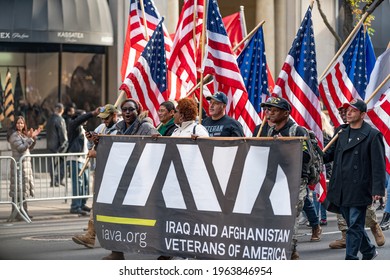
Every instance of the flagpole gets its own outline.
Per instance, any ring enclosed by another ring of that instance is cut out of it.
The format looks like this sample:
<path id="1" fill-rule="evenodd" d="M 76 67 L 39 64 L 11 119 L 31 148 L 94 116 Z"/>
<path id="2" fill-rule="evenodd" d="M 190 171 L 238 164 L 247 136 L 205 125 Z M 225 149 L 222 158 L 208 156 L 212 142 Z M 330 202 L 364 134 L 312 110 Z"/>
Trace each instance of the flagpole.
<path id="1" fill-rule="evenodd" d="M 193 22 L 193 36 L 194 48 L 196 51 L 196 24 L 198 15 L 197 14 L 197 0 L 194 0 L 194 5 Z"/>
<path id="2" fill-rule="evenodd" d="M 245 41 L 246 41 L 250 39 L 253 35 L 265 22 L 265 20 L 264 20 L 258 24 L 244 39 L 235 46 L 232 49 L 234 53 Z M 201 78 L 200 82 L 191 89 L 186 95 L 186 97 L 190 96 L 197 88 L 201 86 L 201 82 L 204 80 L 208 79 L 211 75 L 209 74 L 204 77 L 203 76 L 201 72 Z M 203 86 L 202 84 L 201 91 Z"/>
<path id="3" fill-rule="evenodd" d="M 206 0 L 204 2 L 204 6 L 205 8 L 203 14 L 202 31 L 202 35 L 200 44 L 201 48 L 201 63 L 203 64 L 204 62 L 205 43 L 206 35 L 206 29 L 207 21 L 206 23 L 207 17 L 208 1 Z M 202 122 L 202 109 L 203 103 L 202 105 L 203 100 L 203 96 L 204 70 L 203 66 L 205 65 L 202 65 L 200 73 L 200 87 L 199 106 L 199 113 L 198 111 L 199 117 L 199 124 L 203 123 Z"/>
<path id="4" fill-rule="evenodd" d="M 143 18 L 143 22 L 145 30 L 145 38 L 148 42 L 149 41 L 149 37 L 147 29 L 147 22 L 145 14 L 144 3 L 144 1 L 142 0 L 140 0 L 141 9 Z"/>
<path id="5" fill-rule="evenodd" d="M 375 90 L 371 95 L 365 102 L 368 104 L 375 96 L 379 91 L 387 82 L 390 78 L 390 74 L 388 74 L 386 78 L 382 82 Z"/>
<path id="6" fill-rule="evenodd" d="M 337 140 L 339 135 L 343 130 L 344 129 L 340 129 L 338 132 L 324 148 L 322 151 L 324 153 L 328 150 L 331 145 Z"/>
<path id="7" fill-rule="evenodd" d="M 244 6 L 240 6 L 240 10 L 241 28 L 243 36 L 246 37 L 247 35 L 247 30 L 245 16 L 244 10 Z"/>
<path id="8" fill-rule="evenodd" d="M 321 75 L 318 83 L 320 84 L 324 78 L 324 77 L 333 64 L 340 55 L 344 50 L 351 40 L 358 30 L 365 20 L 369 14 L 367 11 L 362 17 L 358 23 L 354 28 L 342 45 L 331 61 L 324 71 L 322 75 Z"/>
<path id="9" fill-rule="evenodd" d="M 265 113 L 261 124 L 261 125 L 257 134 L 256 137 L 260 137 L 260 135 L 264 126 L 266 121 L 267 121 L 267 116 Z"/>
<path id="10" fill-rule="evenodd" d="M 387 82 L 390 78 L 390 74 L 388 74 L 388 75 L 384 80 L 374 91 L 370 97 L 365 103 L 368 104 L 379 91 Z M 334 142 L 335 142 L 338 137 L 339 133 L 343 130 L 341 129 L 332 139 L 326 146 L 323 150 L 324 153 Z"/>

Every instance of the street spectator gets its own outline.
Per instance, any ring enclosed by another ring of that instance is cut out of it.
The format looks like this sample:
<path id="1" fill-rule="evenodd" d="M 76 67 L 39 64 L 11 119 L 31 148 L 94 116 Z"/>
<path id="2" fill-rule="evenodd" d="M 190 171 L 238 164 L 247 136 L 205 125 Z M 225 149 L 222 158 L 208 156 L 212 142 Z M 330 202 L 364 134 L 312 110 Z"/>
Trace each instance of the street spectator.
<path id="1" fill-rule="evenodd" d="M 206 98 L 210 103 L 209 106 L 209 117 L 203 118 L 202 124 L 207 130 L 210 137 L 244 137 L 243 127 L 238 121 L 226 115 L 226 108 L 228 101 L 227 96 L 222 92 L 218 92 L 213 95 Z"/>
<path id="2" fill-rule="evenodd" d="M 84 110 L 77 110 L 71 117 L 69 121 L 68 132 L 69 147 L 68 150 L 69 153 L 88 153 L 87 143 L 87 139 L 85 135 L 85 131 L 83 127 L 90 118 L 97 116 L 99 112 L 99 108 L 94 111 L 86 113 Z M 72 181 L 72 196 L 83 196 L 88 195 L 89 191 L 88 189 L 89 185 L 89 173 L 86 169 L 80 177 L 79 173 L 85 163 L 86 157 L 82 155 L 77 156 L 69 156 L 67 160 L 69 161 Z M 86 205 L 87 199 L 85 198 L 73 198 L 70 209 L 70 213 L 85 216 L 89 214 L 90 208 Z"/>
<path id="3" fill-rule="evenodd" d="M 49 119 L 47 123 L 46 128 L 47 147 L 50 153 L 66 153 L 68 146 L 68 141 L 66 125 L 65 121 L 62 115 L 64 112 L 64 107 L 62 103 L 57 103 L 54 108 L 54 112 Z M 60 184 L 65 185 L 64 181 L 65 177 L 65 163 L 63 157 L 51 157 L 49 160 L 50 186 L 53 187 L 59 187 Z"/>
<path id="4" fill-rule="evenodd" d="M 41 132 L 41 128 L 35 129 L 28 129 L 25 120 L 23 116 L 18 116 L 15 121 L 13 126 L 10 132 L 7 136 L 7 140 L 10 144 L 12 153 L 12 157 L 14 158 L 18 165 L 18 169 L 21 169 L 23 178 L 22 180 L 23 184 L 21 188 L 23 199 L 24 200 L 30 196 L 34 197 L 34 183 L 33 172 L 31 162 L 31 158 L 28 156 L 35 145 L 37 136 Z M 11 165 L 11 186 L 9 195 L 12 197 L 13 203 L 17 201 L 15 189 L 16 187 L 16 181 L 15 174 L 14 165 Z M 27 202 L 23 202 L 23 207 L 27 215 L 31 218 L 33 217 L 28 213 Z M 22 220 L 22 218 L 19 214 L 16 216 L 16 220 Z M 27 155 L 22 161 L 21 166 L 19 161 L 21 157 Z"/>
<path id="5" fill-rule="evenodd" d="M 328 150 L 324 153 L 324 163 L 333 162 L 333 168 L 328 190 L 327 199 L 334 205 L 340 208 L 340 211 L 347 224 L 348 228 L 346 232 L 346 252 L 345 259 L 351 260 L 355 260 L 359 259 L 358 253 L 362 253 L 362 259 L 367 260 L 374 259 L 378 253 L 375 246 L 371 242 L 365 230 L 365 225 L 367 206 L 371 205 L 373 198 L 378 199 L 384 195 L 385 189 L 385 157 L 383 135 L 364 121 L 367 110 L 367 106 L 364 101 L 355 99 L 349 103 L 342 104 L 346 111 L 346 116 L 347 124 L 338 135 L 337 139 Z M 381 230 L 379 224 L 377 227 Z"/>
<path id="6" fill-rule="evenodd" d="M 113 104 L 107 104 L 100 108 L 97 117 L 101 119 L 102 123 L 92 132 L 86 132 L 85 134 L 88 140 L 88 157 L 91 158 L 91 166 L 90 180 L 94 178 L 94 168 L 95 168 L 93 159 L 97 158 L 96 157 L 96 145 L 98 144 L 97 142 L 95 146 L 94 140 L 98 140 L 98 135 L 114 135 L 117 133 L 116 129 L 116 125 L 118 121 L 118 110 Z M 72 240 L 76 243 L 82 245 L 88 248 L 94 248 L 95 245 L 96 233 L 94 225 L 93 212 L 93 203 L 91 209 L 86 233 L 81 235 L 73 235 Z"/>

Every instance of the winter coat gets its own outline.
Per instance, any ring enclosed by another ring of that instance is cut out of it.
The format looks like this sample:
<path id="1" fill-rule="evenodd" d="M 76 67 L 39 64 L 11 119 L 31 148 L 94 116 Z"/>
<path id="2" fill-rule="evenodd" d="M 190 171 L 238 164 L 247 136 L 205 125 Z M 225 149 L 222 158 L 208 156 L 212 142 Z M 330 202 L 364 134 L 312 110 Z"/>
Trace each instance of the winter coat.
<path id="1" fill-rule="evenodd" d="M 207 130 L 203 125 L 197 124 L 193 120 L 191 121 L 186 121 L 182 123 L 176 129 L 172 134 L 171 136 L 180 137 L 191 137 L 193 134 L 198 136 L 205 137 L 209 137 L 209 134 Z"/>
<path id="2" fill-rule="evenodd" d="M 378 195 L 383 196 L 385 192 L 385 154 L 383 136 L 379 131 L 373 128 L 368 123 L 364 122 L 362 126 L 358 131 L 356 138 L 349 141 L 349 137 L 351 129 L 349 125 L 345 126 L 338 135 L 338 138 L 332 146 L 328 149 L 324 155 L 324 163 L 333 161 L 333 168 L 331 177 L 328 188 L 327 199 L 337 206 L 350 207 L 366 206 L 372 204 L 372 195 Z"/>
<path id="3" fill-rule="evenodd" d="M 30 150 L 32 150 L 35 144 L 34 139 L 30 138 L 25 135 L 18 132 L 19 131 L 14 131 L 10 136 L 8 140 L 11 146 L 12 156 L 16 161 L 19 167 L 22 168 L 22 186 L 23 198 L 26 198 L 30 196 L 34 196 L 34 184 L 32 167 L 31 162 L 31 157 L 25 157 L 20 167 L 19 165 L 19 161 L 22 156 L 26 155 L 30 155 Z M 13 163 L 11 166 L 11 185 L 9 195 L 11 197 L 15 197 L 15 172 Z"/>
<path id="4" fill-rule="evenodd" d="M 85 135 L 85 131 L 82 125 L 91 118 L 93 117 L 92 111 L 87 113 L 73 116 L 69 121 L 68 126 L 68 138 L 69 144 L 67 152 L 72 153 L 88 153 L 87 144 L 87 139 Z M 74 160 L 80 162 L 85 162 L 85 156 L 79 156 L 77 157 L 69 157 L 68 160 Z"/>
<path id="5" fill-rule="evenodd" d="M 147 117 L 147 112 L 143 112 L 138 115 L 138 116 L 134 122 L 127 128 L 126 129 L 126 124 L 124 120 L 121 121 L 116 124 L 116 128 L 118 136 L 119 135 L 146 135 L 159 134 L 157 130 L 154 126 L 151 118 Z"/>
<path id="6" fill-rule="evenodd" d="M 63 117 L 55 113 L 49 118 L 49 119 L 47 123 L 46 128 L 47 148 L 51 151 L 49 152 L 58 153 L 64 153 L 67 151 L 68 145 L 68 141 L 66 125 L 65 121 Z"/>

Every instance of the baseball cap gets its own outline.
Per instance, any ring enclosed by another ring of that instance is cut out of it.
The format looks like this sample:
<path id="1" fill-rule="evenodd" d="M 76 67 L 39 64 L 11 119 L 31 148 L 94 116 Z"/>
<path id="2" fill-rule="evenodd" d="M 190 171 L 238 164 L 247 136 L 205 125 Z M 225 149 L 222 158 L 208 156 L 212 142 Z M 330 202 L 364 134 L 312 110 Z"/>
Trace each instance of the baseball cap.
<path id="1" fill-rule="evenodd" d="M 285 99 L 280 97 L 269 97 L 266 102 L 262 103 L 261 102 L 261 107 L 276 107 L 283 110 L 291 112 L 291 106 L 289 102 Z"/>
<path id="2" fill-rule="evenodd" d="M 362 112 L 367 112 L 367 107 L 366 103 L 362 100 L 358 99 L 354 99 L 349 103 L 344 103 L 342 107 L 345 108 L 351 107 L 358 110 Z"/>
<path id="3" fill-rule="evenodd" d="M 226 95 L 222 92 L 219 92 L 215 93 L 215 94 L 211 96 L 207 96 L 206 98 L 207 100 L 211 100 L 212 99 L 222 103 L 226 104 L 228 103 L 228 99 Z"/>
<path id="4" fill-rule="evenodd" d="M 104 119 L 108 117 L 110 114 L 117 113 L 118 111 L 116 107 L 114 105 L 110 104 L 106 104 L 104 107 L 100 107 L 99 112 L 100 112 L 97 117 Z"/>

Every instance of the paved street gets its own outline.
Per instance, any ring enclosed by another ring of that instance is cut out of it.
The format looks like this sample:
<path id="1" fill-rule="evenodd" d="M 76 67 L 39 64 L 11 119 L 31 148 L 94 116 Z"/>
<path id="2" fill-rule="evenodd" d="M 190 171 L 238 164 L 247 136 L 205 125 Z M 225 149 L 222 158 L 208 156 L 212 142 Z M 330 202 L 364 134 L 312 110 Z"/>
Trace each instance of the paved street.
<path id="1" fill-rule="evenodd" d="M 100 247 L 97 241 L 96 249 L 88 249 L 73 242 L 70 238 L 76 233 L 82 233 L 87 225 L 88 217 L 80 217 L 69 213 L 69 202 L 61 201 L 51 201 L 47 202 L 36 202 L 28 204 L 31 213 L 34 217 L 32 223 L 19 222 L 9 223 L 6 222 L 10 209 L 10 205 L 0 205 L 0 259 L 17 260 L 21 259 L 26 260 L 99 260 L 110 252 Z M 332 241 L 339 238 L 341 234 L 337 229 L 335 214 L 329 214 L 328 219 L 328 225 L 323 227 L 323 234 L 321 242 L 309 242 L 311 233 L 310 228 L 304 225 L 300 227 L 301 235 L 298 244 L 298 251 L 302 260 L 344 260 L 345 250 L 335 250 L 329 249 L 328 244 Z M 376 260 L 390 260 L 390 231 L 384 231 L 387 241 L 383 247 L 378 248 L 379 254 Z M 149 260 L 155 259 L 157 256 L 153 255 L 133 254 L 125 254 L 126 259 Z M 378 211 L 378 220 L 382 218 L 383 211 Z M 372 241 L 375 240 L 368 229 L 368 233 Z"/>

